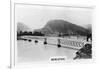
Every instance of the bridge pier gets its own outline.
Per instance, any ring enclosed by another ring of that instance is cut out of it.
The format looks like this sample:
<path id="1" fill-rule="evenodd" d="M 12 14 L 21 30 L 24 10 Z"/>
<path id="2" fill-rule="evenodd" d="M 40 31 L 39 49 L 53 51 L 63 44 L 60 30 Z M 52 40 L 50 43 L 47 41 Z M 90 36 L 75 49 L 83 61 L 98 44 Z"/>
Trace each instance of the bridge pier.
<path id="1" fill-rule="evenodd" d="M 47 44 L 47 38 L 45 38 L 44 41 L 44 45 Z"/>
<path id="2" fill-rule="evenodd" d="M 57 47 L 60 48 L 61 47 L 60 40 L 59 38 L 58 41 Z"/>

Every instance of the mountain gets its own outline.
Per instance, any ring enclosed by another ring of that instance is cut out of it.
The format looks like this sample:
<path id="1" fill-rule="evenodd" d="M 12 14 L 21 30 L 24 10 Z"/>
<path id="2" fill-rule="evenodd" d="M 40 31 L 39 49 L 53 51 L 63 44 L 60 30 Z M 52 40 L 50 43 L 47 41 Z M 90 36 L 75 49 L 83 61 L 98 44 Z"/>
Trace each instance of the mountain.
<path id="1" fill-rule="evenodd" d="M 86 28 L 91 34 L 92 32 L 92 25 L 90 24 L 88 24 L 83 27 Z"/>
<path id="2" fill-rule="evenodd" d="M 48 21 L 46 25 L 45 24 L 44 28 L 36 30 L 39 31 L 40 31 L 45 34 L 55 34 L 59 33 L 66 34 L 71 34 L 69 35 L 73 34 L 82 35 L 87 35 L 89 33 L 88 30 L 80 26 L 76 25 L 64 20 L 52 20 Z"/>
<path id="3" fill-rule="evenodd" d="M 30 31 L 31 29 L 26 25 L 20 22 L 18 22 L 17 25 L 17 32 L 24 31 L 22 32 L 26 31 Z"/>

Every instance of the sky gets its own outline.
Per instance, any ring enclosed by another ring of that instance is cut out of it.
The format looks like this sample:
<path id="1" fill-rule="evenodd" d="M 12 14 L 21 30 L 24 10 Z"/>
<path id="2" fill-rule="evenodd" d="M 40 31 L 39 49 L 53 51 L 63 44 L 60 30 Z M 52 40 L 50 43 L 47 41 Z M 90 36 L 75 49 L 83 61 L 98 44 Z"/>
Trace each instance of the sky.
<path id="1" fill-rule="evenodd" d="M 91 24 L 92 22 L 92 13 L 93 9 L 87 8 L 79 8 L 67 7 L 63 7 L 49 6 L 33 5 L 27 5 L 23 4 L 25 5 L 20 4 L 16 4 L 15 7 L 15 23 L 17 24 L 18 22 L 23 23 L 29 27 L 29 28 L 36 29 L 43 28 L 49 20 L 61 19 L 67 21 L 72 22 L 70 23 L 76 24 L 82 26 L 86 26 L 84 25 Z"/>

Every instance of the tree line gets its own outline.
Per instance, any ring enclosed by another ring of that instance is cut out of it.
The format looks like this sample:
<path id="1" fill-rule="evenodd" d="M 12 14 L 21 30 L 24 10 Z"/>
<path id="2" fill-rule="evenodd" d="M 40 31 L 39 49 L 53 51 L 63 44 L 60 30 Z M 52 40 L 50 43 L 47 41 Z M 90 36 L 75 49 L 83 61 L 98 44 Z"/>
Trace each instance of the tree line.
<path id="1" fill-rule="evenodd" d="M 17 32 L 17 36 L 23 36 L 27 35 L 34 36 L 44 36 L 44 34 L 40 32 L 36 31 L 32 32 L 33 31 L 23 31 L 25 32 L 21 31 L 19 32 Z"/>

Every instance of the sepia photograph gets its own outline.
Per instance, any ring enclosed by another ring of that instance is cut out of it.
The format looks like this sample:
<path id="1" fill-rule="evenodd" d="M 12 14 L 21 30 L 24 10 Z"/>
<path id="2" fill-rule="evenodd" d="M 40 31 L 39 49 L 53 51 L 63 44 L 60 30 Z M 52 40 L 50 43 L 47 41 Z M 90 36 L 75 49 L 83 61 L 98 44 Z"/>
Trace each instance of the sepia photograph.
<path id="1" fill-rule="evenodd" d="M 66 61 L 66 64 L 68 60 L 74 61 L 83 59 L 85 60 L 92 59 L 92 26 L 93 18 L 92 20 L 93 9 L 88 7 L 89 8 L 84 7 L 80 7 L 62 6 L 45 5 L 33 4 L 15 4 L 14 12 L 15 16 L 14 15 L 15 19 L 16 39 L 16 47 L 15 47 L 17 51 L 17 61 L 18 63 L 31 62 L 41 62 L 52 61 L 50 62 L 57 61 Z"/>

